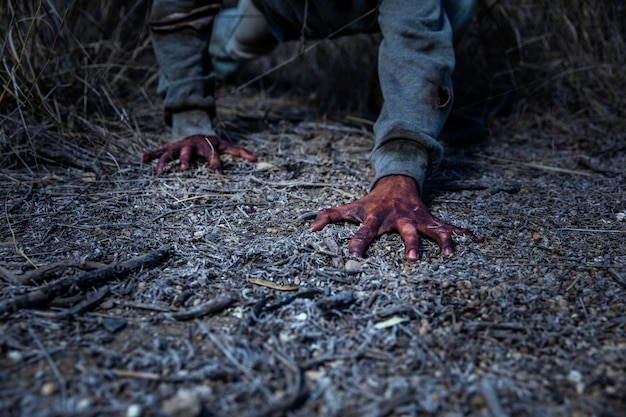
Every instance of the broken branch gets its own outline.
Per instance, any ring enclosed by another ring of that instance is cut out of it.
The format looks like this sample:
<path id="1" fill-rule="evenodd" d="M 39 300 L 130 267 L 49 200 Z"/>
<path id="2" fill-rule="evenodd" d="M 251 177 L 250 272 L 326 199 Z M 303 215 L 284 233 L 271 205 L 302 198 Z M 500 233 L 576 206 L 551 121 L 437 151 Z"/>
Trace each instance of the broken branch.
<path id="1" fill-rule="evenodd" d="M 63 277 L 53 282 L 46 286 L 43 286 L 27 294 L 13 298 L 13 299 L 0 302 L 0 315 L 9 314 L 22 309 L 44 304 L 61 294 L 71 292 L 73 288 L 85 289 L 101 283 L 126 276 L 144 267 L 152 266 L 162 262 L 171 256 L 172 249 L 172 245 L 165 245 L 158 249 L 137 257 L 99 269 L 87 272 L 75 277 Z"/>

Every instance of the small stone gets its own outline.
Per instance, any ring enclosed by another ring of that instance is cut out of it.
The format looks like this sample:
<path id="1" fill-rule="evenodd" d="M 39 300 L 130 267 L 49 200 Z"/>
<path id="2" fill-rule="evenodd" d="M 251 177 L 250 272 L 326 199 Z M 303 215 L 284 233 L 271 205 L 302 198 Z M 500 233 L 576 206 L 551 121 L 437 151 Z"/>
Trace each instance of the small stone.
<path id="1" fill-rule="evenodd" d="M 430 325 L 426 319 L 422 319 L 420 322 L 420 326 L 418 332 L 420 336 L 423 336 L 428 334 L 431 333 L 432 329 Z"/>
<path id="2" fill-rule="evenodd" d="M 18 363 L 22 361 L 23 359 L 23 355 L 20 351 L 12 350 L 13 351 L 9 351 L 7 355 L 10 360 L 14 363 Z"/>
<path id="3" fill-rule="evenodd" d="M 473 406 L 477 408 L 481 408 L 485 406 L 486 404 L 484 399 L 483 396 L 479 395 L 473 395 L 470 401 Z"/>
<path id="4" fill-rule="evenodd" d="M 568 381 L 575 383 L 577 383 L 581 382 L 583 378 L 581 373 L 580 372 L 576 370 L 571 370 L 573 371 L 570 371 L 567 377 Z"/>
<path id="5" fill-rule="evenodd" d="M 196 390 L 190 389 L 179 389 L 175 396 L 165 401 L 162 406 L 162 411 L 166 414 L 175 417 L 192 417 L 200 415 L 202 408 L 200 393 Z"/>
<path id="6" fill-rule="evenodd" d="M 357 261 L 350 259 L 345 264 L 344 268 L 347 274 L 348 273 L 357 273 L 362 271 L 363 267 L 361 263 Z"/>
<path id="7" fill-rule="evenodd" d="M 140 417 L 142 413 L 142 410 L 141 405 L 137 404 L 132 404 L 128 406 L 126 414 L 126 417 Z"/>
<path id="8" fill-rule="evenodd" d="M 116 333 L 120 331 L 127 326 L 127 322 L 121 320 L 113 319 L 104 319 L 102 322 L 102 326 L 108 331 L 111 333 Z"/>
<path id="9" fill-rule="evenodd" d="M 82 398 L 77 402 L 76 407 L 77 411 L 85 411 L 89 409 L 92 405 L 92 403 L 91 399 L 87 398 Z"/>
<path id="10" fill-rule="evenodd" d="M 583 393 L 585 388 L 585 384 L 583 382 L 583 377 L 582 375 L 579 371 L 575 370 L 571 370 L 567 376 L 567 380 L 573 383 L 578 394 L 582 394 Z"/>
<path id="11" fill-rule="evenodd" d="M 43 385 L 41 389 L 41 394 L 45 396 L 49 396 L 53 394 L 54 393 L 56 389 L 56 385 L 54 383 L 50 382 L 48 382 Z"/>
<path id="12" fill-rule="evenodd" d="M 114 307 L 114 302 L 110 300 L 105 300 L 105 301 L 101 303 L 99 307 L 104 310 L 108 310 Z"/>

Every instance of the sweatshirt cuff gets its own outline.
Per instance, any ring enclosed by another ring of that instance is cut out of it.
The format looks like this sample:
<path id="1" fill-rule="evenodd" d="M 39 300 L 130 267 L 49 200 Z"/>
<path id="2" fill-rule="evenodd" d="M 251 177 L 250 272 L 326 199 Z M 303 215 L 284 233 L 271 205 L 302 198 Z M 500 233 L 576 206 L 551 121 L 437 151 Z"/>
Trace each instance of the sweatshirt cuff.
<path id="1" fill-rule="evenodd" d="M 373 189 L 377 181 L 384 176 L 395 175 L 402 175 L 410 177 L 416 180 L 421 195 L 424 181 L 431 167 L 429 167 L 429 155 L 425 147 L 410 140 L 398 139 L 389 142 L 374 150 L 369 158 L 375 171 L 375 176 L 370 186 L 370 191 Z"/>
<path id="2" fill-rule="evenodd" d="M 216 135 L 214 128 L 213 130 L 210 114 L 203 110 L 189 110 L 185 111 L 179 112 L 172 114 L 172 135 L 173 139 L 182 139 L 194 135 Z"/>

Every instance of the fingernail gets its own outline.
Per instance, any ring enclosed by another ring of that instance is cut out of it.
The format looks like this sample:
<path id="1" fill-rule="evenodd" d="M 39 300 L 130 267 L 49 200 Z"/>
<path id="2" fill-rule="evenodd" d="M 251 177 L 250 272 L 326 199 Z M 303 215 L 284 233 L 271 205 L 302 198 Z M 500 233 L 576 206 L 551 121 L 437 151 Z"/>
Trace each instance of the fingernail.
<path id="1" fill-rule="evenodd" d="M 418 259 L 417 251 L 414 249 L 410 249 L 405 257 L 409 260 L 413 261 Z"/>

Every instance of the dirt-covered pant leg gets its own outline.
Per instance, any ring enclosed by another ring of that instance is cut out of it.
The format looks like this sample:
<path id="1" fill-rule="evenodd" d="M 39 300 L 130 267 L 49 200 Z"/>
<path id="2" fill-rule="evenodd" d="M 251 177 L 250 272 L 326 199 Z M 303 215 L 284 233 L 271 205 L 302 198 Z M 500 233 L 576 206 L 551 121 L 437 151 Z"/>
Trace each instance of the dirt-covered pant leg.
<path id="1" fill-rule="evenodd" d="M 443 6 L 450 22 L 455 36 L 466 28 L 472 17 L 475 4 L 475 0 L 442 0 Z"/>
<path id="2" fill-rule="evenodd" d="M 211 48 L 215 50 L 216 43 L 220 42 L 220 50 L 216 51 L 216 55 L 222 54 L 236 61 L 246 61 L 270 52 L 277 45 L 277 40 L 271 32 L 268 22 L 260 11 L 254 5 L 251 0 L 239 0 L 237 8 L 224 10 L 216 17 Z"/>
<path id="3" fill-rule="evenodd" d="M 221 8 L 221 1 L 173 0 L 154 0 L 151 10 L 150 25 L 153 46 L 160 70 L 158 92 L 164 98 L 165 115 L 166 121 L 171 124 L 172 114 L 192 110 L 202 110 L 206 112 L 208 124 L 215 112 L 214 89 L 214 77 L 208 53 L 208 47 L 214 17 Z"/>

